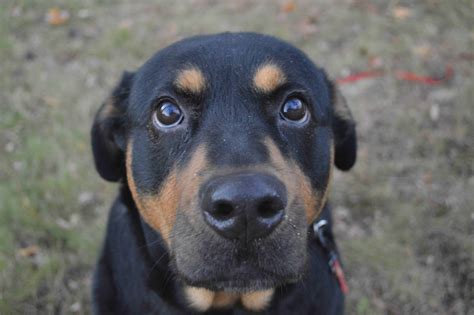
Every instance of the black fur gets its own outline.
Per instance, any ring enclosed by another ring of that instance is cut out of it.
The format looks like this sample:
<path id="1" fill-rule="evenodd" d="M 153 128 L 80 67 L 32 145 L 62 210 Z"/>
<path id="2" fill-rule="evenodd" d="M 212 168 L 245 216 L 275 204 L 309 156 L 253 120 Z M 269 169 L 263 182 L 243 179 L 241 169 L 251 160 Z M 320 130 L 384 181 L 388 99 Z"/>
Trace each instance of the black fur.
<path id="1" fill-rule="evenodd" d="M 269 153 L 262 144 L 265 138 L 271 138 L 285 156 L 296 163 L 309 179 L 315 192 L 325 190 L 330 167 L 330 147 L 333 140 L 335 145 L 335 165 L 342 170 L 349 170 L 356 160 L 356 135 L 354 122 L 334 112 L 335 89 L 322 70 L 316 67 L 301 51 L 272 37 L 249 33 L 225 34 L 194 37 L 177 43 L 159 52 L 134 73 L 126 73 L 96 117 L 92 130 L 92 146 L 97 171 L 105 180 L 122 182 L 120 192 L 110 211 L 105 241 L 95 272 L 93 290 L 94 310 L 96 314 L 192 314 L 182 288 L 189 284 L 219 291 L 228 287 L 254 289 L 276 288 L 270 306 L 261 314 L 341 314 L 343 310 L 343 295 L 329 267 L 327 253 L 319 246 L 299 204 L 290 205 L 295 226 L 283 225 L 268 237 L 235 254 L 236 244 L 219 239 L 197 216 L 191 221 L 179 208 L 173 232 L 176 236 L 170 249 L 158 231 L 147 224 L 140 215 L 125 178 L 125 152 L 127 143 L 133 140 L 133 173 L 140 193 L 151 194 L 159 191 L 173 167 L 184 167 L 199 144 L 206 144 L 209 163 L 215 169 L 256 165 L 268 162 Z M 164 96 L 172 98 L 181 105 L 186 115 L 182 125 L 173 131 L 156 131 L 149 120 L 159 100 Z M 262 95 L 251 86 L 254 70 L 268 60 L 277 64 L 285 74 L 287 82 L 271 95 Z M 178 71 L 190 64 L 197 66 L 206 77 L 206 88 L 202 95 L 180 94 L 173 88 L 172 83 Z M 295 93 L 308 104 L 311 117 L 307 124 L 296 127 L 279 120 L 279 106 L 290 93 Z M 265 275 L 260 277 L 253 267 L 234 272 L 234 267 L 243 259 L 250 265 L 265 265 Z M 211 310 L 205 314 L 252 314 L 238 305 L 229 310 Z M 330 209 L 326 203 L 320 216 L 330 221 Z M 212 276 L 219 278 L 225 276 L 228 282 L 214 283 L 206 281 Z M 114 106 L 113 115 L 104 115 L 104 106 Z M 210 253 L 206 261 L 199 260 L 203 251 Z M 296 233 L 307 236 L 298 239 Z"/>
<path id="2" fill-rule="evenodd" d="M 104 103 L 98 112 L 94 121 L 91 132 L 91 137 L 92 147 L 96 168 L 99 174 L 105 179 L 109 181 L 117 181 L 124 176 L 125 172 L 124 156 L 125 142 L 124 134 L 126 126 L 125 127 L 124 114 L 127 109 L 128 97 L 133 79 L 133 74 L 129 72 L 124 72 L 120 81 L 108 100 Z M 114 113 L 111 115 L 104 115 L 107 105 L 113 107 Z"/>
<path id="3" fill-rule="evenodd" d="M 342 117 L 334 113 L 332 120 L 335 143 L 335 165 L 341 170 L 346 171 L 351 169 L 356 162 L 357 148 L 357 140 L 355 127 L 355 123 L 350 114 L 351 113 L 347 111 L 347 117 Z M 347 109 L 347 105 L 345 99 L 336 88 L 333 83 L 327 80 L 327 82 L 331 95 L 331 99 L 333 103 L 338 100 L 343 104 L 338 104 L 343 106 Z"/>

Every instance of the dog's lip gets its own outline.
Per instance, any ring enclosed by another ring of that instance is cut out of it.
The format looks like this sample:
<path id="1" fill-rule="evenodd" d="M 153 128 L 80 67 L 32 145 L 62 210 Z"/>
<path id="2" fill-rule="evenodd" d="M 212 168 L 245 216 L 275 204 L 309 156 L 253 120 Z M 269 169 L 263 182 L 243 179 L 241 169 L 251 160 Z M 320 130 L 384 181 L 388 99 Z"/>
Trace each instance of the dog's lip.
<path id="1" fill-rule="evenodd" d="M 247 280 L 237 279 L 202 280 L 191 280 L 181 275 L 183 282 L 187 285 L 194 287 L 198 287 L 207 289 L 213 291 L 220 291 L 238 293 L 244 293 L 263 290 L 275 288 L 287 284 L 298 282 L 302 277 L 302 275 L 289 278 L 281 279 L 272 279 L 268 278 Z"/>
<path id="2" fill-rule="evenodd" d="M 303 272 L 297 274 L 279 275 L 269 271 L 255 268 L 249 272 L 245 267 L 234 269 L 231 275 L 227 275 L 223 277 L 219 277 L 202 279 L 192 279 L 186 275 L 178 271 L 180 277 L 186 285 L 205 288 L 214 291 L 220 291 L 239 292 L 243 293 L 258 290 L 263 290 L 277 287 L 285 284 L 294 283 L 300 280 L 304 274 Z M 247 273 L 247 277 L 243 275 Z"/>

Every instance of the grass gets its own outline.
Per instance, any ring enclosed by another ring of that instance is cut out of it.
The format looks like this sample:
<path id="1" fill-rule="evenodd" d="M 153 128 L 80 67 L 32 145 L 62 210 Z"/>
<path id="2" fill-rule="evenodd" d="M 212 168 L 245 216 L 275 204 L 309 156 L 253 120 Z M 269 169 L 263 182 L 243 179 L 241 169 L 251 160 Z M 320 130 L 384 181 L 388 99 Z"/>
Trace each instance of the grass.
<path id="1" fill-rule="evenodd" d="M 0 313 L 90 313 L 90 274 L 104 233 L 105 218 L 116 187 L 101 180 L 95 172 L 91 158 L 88 135 L 93 115 L 124 69 L 133 70 L 158 49 L 177 40 L 194 34 L 227 31 L 257 31 L 279 36 L 304 49 L 311 58 L 335 77 L 351 72 L 367 70 L 370 60 L 378 59 L 385 71 L 385 76 L 342 86 L 358 124 L 360 147 L 358 164 L 350 174 L 336 173 L 332 194 L 336 227 L 351 289 L 347 302 L 348 314 L 468 314 L 474 312 L 474 196 L 474 132 L 472 48 L 474 44 L 472 25 L 473 6 L 471 1 L 422 1 L 408 5 L 409 16 L 396 18 L 393 13 L 403 4 L 399 1 L 294 1 L 294 11 L 286 12 L 281 8 L 288 2 L 261 1 L 215 2 L 203 0 L 177 3 L 168 1 L 134 3 L 126 1 L 7 1 L 0 5 L 0 131 Z M 398 70 L 408 70 L 423 74 L 439 74 L 448 62 L 454 68 L 454 77 L 440 86 L 431 86 L 396 80 L 393 74 Z M 44 21 L 47 11 L 52 5 L 67 10 L 71 16 L 65 25 L 51 26 Z"/>

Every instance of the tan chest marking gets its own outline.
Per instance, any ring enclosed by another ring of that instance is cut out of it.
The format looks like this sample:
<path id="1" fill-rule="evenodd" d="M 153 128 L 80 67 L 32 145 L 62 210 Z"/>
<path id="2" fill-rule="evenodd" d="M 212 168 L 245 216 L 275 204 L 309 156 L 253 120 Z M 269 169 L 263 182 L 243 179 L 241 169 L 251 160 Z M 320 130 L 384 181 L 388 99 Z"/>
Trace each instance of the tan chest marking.
<path id="1" fill-rule="evenodd" d="M 244 293 L 239 293 L 225 292 L 221 291 L 217 292 L 211 291 L 207 289 L 188 286 L 185 289 L 185 293 L 190 306 L 195 309 L 202 312 L 212 309 L 232 308 L 239 300 L 245 308 L 252 311 L 260 311 L 265 309 L 269 304 L 274 293 L 274 289 Z"/>

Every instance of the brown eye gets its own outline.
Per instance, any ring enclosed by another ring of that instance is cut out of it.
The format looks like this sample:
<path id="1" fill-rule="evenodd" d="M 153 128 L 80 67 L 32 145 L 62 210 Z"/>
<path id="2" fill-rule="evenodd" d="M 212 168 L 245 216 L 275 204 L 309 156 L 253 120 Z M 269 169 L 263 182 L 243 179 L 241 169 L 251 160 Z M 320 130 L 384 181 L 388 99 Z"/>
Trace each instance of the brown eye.
<path id="1" fill-rule="evenodd" d="M 286 100 L 281 109 L 280 115 L 284 119 L 288 121 L 301 122 L 305 122 L 308 116 L 307 111 L 307 107 L 303 101 L 295 97 L 293 97 Z"/>
<path id="2" fill-rule="evenodd" d="M 153 114 L 153 122 L 156 127 L 165 128 L 169 128 L 174 127 L 181 123 L 184 117 L 183 113 L 179 107 L 179 106 L 169 101 L 164 101 L 166 102 L 161 103 L 158 107 Z"/>

